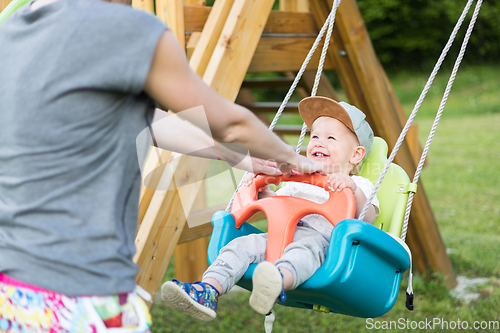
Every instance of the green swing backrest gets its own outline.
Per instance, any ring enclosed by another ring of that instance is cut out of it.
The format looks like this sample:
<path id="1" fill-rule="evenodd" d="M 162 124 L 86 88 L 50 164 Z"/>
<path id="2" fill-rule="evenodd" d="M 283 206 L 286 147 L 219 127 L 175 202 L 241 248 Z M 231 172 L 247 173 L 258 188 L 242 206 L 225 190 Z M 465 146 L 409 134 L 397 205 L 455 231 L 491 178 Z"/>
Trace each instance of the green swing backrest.
<path id="1" fill-rule="evenodd" d="M 392 234 L 397 237 L 400 237 L 405 214 L 409 191 L 413 187 L 407 174 L 401 167 L 392 162 L 377 194 L 377 197 L 380 203 L 380 214 L 376 219 L 374 225 L 382 230 Z M 358 175 L 367 178 L 375 184 L 387 161 L 388 145 L 383 139 L 375 136 L 372 148 L 370 153 L 364 162 Z"/>

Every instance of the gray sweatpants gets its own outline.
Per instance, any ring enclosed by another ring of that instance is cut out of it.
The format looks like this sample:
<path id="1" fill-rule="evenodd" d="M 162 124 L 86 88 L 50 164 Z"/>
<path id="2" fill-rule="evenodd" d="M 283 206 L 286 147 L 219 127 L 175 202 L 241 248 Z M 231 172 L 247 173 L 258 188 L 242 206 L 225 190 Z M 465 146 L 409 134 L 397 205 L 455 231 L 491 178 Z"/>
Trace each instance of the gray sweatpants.
<path id="1" fill-rule="evenodd" d="M 265 260 L 266 256 L 267 238 L 267 233 L 253 234 L 235 239 L 222 248 L 217 258 L 205 272 L 203 278 L 213 278 L 219 282 L 223 288 L 223 293 L 227 293 L 241 278 L 252 263 L 259 263 Z M 314 273 L 323 263 L 325 259 L 329 242 L 329 236 L 323 234 L 313 229 L 302 226 L 297 226 L 295 232 L 293 242 L 286 247 L 283 256 L 274 263 L 279 268 L 287 268 L 293 274 L 294 282 L 291 289 L 294 289 L 311 277 Z"/>

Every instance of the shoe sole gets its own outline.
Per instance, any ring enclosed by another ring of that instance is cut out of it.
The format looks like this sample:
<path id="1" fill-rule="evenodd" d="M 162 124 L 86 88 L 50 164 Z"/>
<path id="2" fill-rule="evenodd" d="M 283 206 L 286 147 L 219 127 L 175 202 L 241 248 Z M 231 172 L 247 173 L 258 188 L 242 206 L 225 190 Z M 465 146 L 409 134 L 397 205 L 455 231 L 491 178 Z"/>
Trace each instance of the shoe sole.
<path id="1" fill-rule="evenodd" d="M 198 303 L 189 296 L 181 287 L 174 283 L 169 281 L 162 285 L 161 294 L 162 298 L 166 303 L 168 305 L 184 312 L 199 320 L 208 322 L 214 320 L 216 317 L 216 312 Z"/>
<path id="2" fill-rule="evenodd" d="M 278 297 L 281 293 L 283 283 L 281 274 L 274 264 L 266 261 L 259 264 L 256 268 L 252 277 L 253 289 L 249 301 L 252 308 L 257 312 L 265 315 L 269 313 L 273 307 Z"/>

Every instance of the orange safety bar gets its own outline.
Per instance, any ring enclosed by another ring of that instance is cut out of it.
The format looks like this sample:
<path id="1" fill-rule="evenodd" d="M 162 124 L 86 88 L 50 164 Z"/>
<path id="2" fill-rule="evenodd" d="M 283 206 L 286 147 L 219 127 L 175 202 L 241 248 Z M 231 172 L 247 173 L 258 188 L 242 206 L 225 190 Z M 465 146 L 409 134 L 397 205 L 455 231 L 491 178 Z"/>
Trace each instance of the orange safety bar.
<path id="1" fill-rule="evenodd" d="M 354 195 L 348 187 L 342 191 L 333 191 L 329 189 L 328 176 L 316 174 L 312 175 L 274 176 L 257 175 L 250 186 L 241 186 L 236 195 L 233 204 L 232 213 L 235 219 L 235 226 L 239 229 L 244 222 L 258 211 L 264 211 L 268 221 L 268 241 L 266 258 L 269 262 L 274 262 L 281 257 L 285 249 L 293 240 L 295 229 L 301 218 L 310 214 L 318 214 L 323 216 L 334 226 L 339 222 L 346 219 L 354 218 L 356 205 Z M 318 204 L 309 200 L 290 196 L 277 196 L 258 199 L 258 189 L 270 184 L 276 184 L 287 181 L 302 182 L 322 187 L 329 192 L 330 196 L 327 202 L 323 204 Z"/>

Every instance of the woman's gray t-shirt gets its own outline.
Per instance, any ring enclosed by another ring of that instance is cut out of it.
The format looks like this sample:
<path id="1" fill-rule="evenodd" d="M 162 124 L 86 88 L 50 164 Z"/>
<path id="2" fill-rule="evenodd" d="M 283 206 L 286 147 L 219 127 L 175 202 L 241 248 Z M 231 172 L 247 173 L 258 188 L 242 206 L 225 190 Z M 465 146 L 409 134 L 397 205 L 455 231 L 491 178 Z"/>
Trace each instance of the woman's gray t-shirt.
<path id="1" fill-rule="evenodd" d="M 140 174 L 135 144 L 136 136 L 149 124 L 155 103 L 142 91 L 159 38 L 167 27 L 155 17 L 127 6 L 96 0 L 61 0 L 33 11 L 26 5 L 0 25 L 0 272 L 18 280 L 68 295 L 110 295 L 134 290 L 137 267 L 132 261 L 135 250 L 134 240 L 137 226 Z"/>

